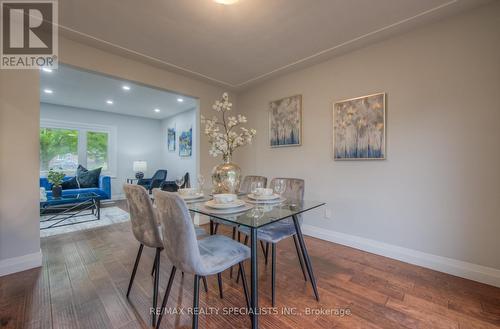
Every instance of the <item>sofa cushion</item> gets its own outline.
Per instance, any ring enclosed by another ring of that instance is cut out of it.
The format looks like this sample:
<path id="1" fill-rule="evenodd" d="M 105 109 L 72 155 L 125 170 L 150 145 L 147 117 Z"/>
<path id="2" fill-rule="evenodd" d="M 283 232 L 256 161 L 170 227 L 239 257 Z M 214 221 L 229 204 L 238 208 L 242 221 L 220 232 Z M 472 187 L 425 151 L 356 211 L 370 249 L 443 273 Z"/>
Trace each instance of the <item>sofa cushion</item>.
<path id="1" fill-rule="evenodd" d="M 102 168 L 98 168 L 93 170 L 88 170 L 84 167 L 80 165 L 79 165 L 77 169 L 77 174 L 76 178 L 81 189 L 82 188 L 90 188 L 99 187 L 99 178 Z"/>

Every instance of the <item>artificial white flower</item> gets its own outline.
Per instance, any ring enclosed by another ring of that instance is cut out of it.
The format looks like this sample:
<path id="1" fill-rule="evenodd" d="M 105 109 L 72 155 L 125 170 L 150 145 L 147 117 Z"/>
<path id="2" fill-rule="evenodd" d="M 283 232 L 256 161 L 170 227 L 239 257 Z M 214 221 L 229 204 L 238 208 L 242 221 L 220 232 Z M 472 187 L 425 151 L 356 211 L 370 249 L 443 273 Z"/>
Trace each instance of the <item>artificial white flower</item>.
<path id="1" fill-rule="evenodd" d="M 223 93 L 221 100 L 217 100 L 212 107 L 216 112 L 222 112 L 222 117 L 220 122 L 216 115 L 210 119 L 206 119 L 203 115 L 201 119 L 205 126 L 204 134 L 208 136 L 208 140 L 211 146 L 209 154 L 215 157 L 222 154 L 225 159 L 229 158 L 237 148 L 251 143 L 253 138 L 256 134 L 256 130 L 240 127 L 241 133 L 231 130 L 235 127 L 247 122 L 247 118 L 242 115 L 232 116 L 226 117 L 226 112 L 231 111 L 232 104 L 227 93 Z"/>

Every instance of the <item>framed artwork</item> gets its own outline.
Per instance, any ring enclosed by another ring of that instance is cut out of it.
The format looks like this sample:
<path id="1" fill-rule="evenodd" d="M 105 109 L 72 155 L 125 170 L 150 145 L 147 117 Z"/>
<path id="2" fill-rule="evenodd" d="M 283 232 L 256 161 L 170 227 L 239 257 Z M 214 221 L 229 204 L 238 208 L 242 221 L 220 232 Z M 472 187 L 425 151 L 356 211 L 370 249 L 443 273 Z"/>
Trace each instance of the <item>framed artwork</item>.
<path id="1" fill-rule="evenodd" d="M 273 147 L 300 146 L 302 142 L 302 95 L 295 95 L 270 102 L 269 115 L 269 136 L 270 146 Z"/>
<path id="2" fill-rule="evenodd" d="M 176 143 L 176 132 L 175 128 L 168 128 L 167 131 L 167 137 L 168 151 L 175 151 Z"/>
<path id="3" fill-rule="evenodd" d="M 179 156 L 184 157 L 190 157 L 192 154 L 192 126 L 189 130 L 183 131 L 180 133 L 179 138 Z"/>
<path id="4" fill-rule="evenodd" d="M 334 160 L 361 160 L 386 159 L 386 138 L 385 134 L 386 130 L 385 117 L 385 92 L 376 94 L 344 100 L 334 103 L 333 108 L 333 148 Z"/>

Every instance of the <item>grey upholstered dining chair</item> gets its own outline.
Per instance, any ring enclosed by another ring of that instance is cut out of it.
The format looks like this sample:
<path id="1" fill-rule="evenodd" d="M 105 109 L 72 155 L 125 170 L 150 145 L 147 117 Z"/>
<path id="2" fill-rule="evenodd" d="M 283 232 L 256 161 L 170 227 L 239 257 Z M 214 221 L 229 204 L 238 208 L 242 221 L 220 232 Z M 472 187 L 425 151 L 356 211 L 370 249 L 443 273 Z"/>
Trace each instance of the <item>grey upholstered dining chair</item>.
<path id="1" fill-rule="evenodd" d="M 200 277 L 219 274 L 233 265 L 239 264 L 240 276 L 245 277 L 244 268 L 241 263 L 250 257 L 250 249 L 246 246 L 225 236 L 219 235 L 212 235 L 197 241 L 195 230 L 189 211 L 184 201 L 177 194 L 164 191 L 153 190 L 159 218 L 162 224 L 165 251 L 173 266 L 162 303 L 161 310 L 156 327 L 159 328 L 168 299 L 177 268 L 186 273 L 194 274 L 193 311 L 192 329 L 198 328 L 199 286 Z M 242 280 L 247 306 L 250 307 L 246 280 Z"/>
<path id="2" fill-rule="evenodd" d="M 126 296 L 128 297 L 130 293 L 137 270 L 142 253 L 144 245 L 148 247 L 155 248 L 156 252 L 151 273 L 154 277 L 153 300 L 153 309 L 156 309 L 158 296 L 159 277 L 160 259 L 160 254 L 163 249 L 163 241 L 161 227 L 156 211 L 153 206 L 149 193 L 143 186 L 128 184 L 124 184 L 123 188 L 125 193 L 129 208 L 133 234 L 140 244 L 129 283 Z M 196 228 L 196 236 L 199 237 L 206 235 L 206 232 L 200 228 Z M 156 321 L 156 313 L 152 313 L 152 324 L 155 325 Z M 205 291 L 208 290 L 205 276 L 203 279 Z"/>
<path id="3" fill-rule="evenodd" d="M 276 293 L 275 283 L 276 279 L 276 247 L 277 243 L 286 238 L 292 237 L 294 242 L 302 272 L 305 281 L 307 281 L 304 262 L 302 255 L 302 251 L 300 248 L 296 234 L 297 234 L 292 218 L 290 218 L 265 226 L 257 230 L 257 236 L 259 240 L 271 244 L 272 264 L 272 276 L 271 280 L 272 284 L 272 306 L 275 307 Z M 294 202 L 299 203 L 303 201 L 305 184 L 304 180 L 295 178 L 273 178 L 269 187 L 274 189 L 275 184 L 280 180 L 284 181 L 286 188 L 282 195 L 289 202 Z M 239 232 L 246 234 L 245 240 L 245 244 L 247 243 L 250 232 L 247 227 L 240 227 Z M 314 281 L 310 281 L 314 289 L 316 299 L 319 300 L 319 296 L 316 293 L 317 289 Z M 299 214 L 299 223 L 303 222 Z"/>
<path id="4" fill-rule="evenodd" d="M 148 192 L 144 187 L 139 185 L 125 184 L 123 187 L 128 204 L 133 233 L 136 239 L 140 244 L 129 283 L 126 296 L 129 296 L 136 273 L 143 249 L 144 245 L 156 249 L 154 264 L 153 268 L 154 272 L 153 309 L 157 308 L 157 299 L 160 271 L 158 270 L 160 265 L 160 253 L 163 248 L 163 242 L 161 230 L 155 209 L 154 209 Z M 156 315 L 153 311 L 152 318 L 152 326 L 156 321 Z"/>

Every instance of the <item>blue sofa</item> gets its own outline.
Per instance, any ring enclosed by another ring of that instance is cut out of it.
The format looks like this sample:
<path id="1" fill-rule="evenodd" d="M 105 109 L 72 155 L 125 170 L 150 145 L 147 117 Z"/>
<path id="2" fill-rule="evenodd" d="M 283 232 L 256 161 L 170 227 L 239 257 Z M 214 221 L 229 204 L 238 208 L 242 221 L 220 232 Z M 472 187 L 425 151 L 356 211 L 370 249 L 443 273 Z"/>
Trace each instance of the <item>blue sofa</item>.
<path id="1" fill-rule="evenodd" d="M 93 192 L 101 196 L 101 200 L 111 199 L 111 180 L 110 176 L 99 176 L 99 186 L 95 188 L 66 189 L 61 191 L 63 195 L 69 195 L 81 193 L 89 193 Z M 40 177 L 40 187 L 44 187 L 47 192 L 47 196 L 52 196 L 52 186 L 46 177 Z M 67 176 L 62 180 L 65 181 L 73 178 L 75 176 Z"/>

